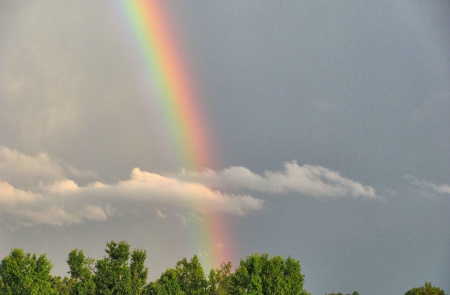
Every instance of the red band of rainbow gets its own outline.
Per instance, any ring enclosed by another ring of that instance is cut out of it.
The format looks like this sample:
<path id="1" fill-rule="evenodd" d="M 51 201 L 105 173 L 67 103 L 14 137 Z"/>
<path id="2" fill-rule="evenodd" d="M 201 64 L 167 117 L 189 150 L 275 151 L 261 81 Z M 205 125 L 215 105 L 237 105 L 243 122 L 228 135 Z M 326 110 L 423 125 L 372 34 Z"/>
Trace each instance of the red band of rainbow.
<path id="1" fill-rule="evenodd" d="M 172 138 L 173 144 L 178 162 L 188 169 L 200 170 L 214 167 L 212 150 L 205 122 L 203 121 L 201 109 L 196 100 L 197 97 L 189 76 L 180 47 L 176 43 L 177 37 L 172 27 L 170 19 L 161 0 L 119 0 L 121 14 L 125 14 L 126 21 L 131 30 L 138 48 L 141 52 L 142 57 L 148 77 L 148 81 L 162 113 L 169 133 Z M 204 218 L 192 237 L 200 250 L 208 253 L 210 265 L 204 265 L 205 271 L 212 267 L 218 268 L 222 262 L 228 262 L 232 257 L 233 240 L 227 229 L 228 225 L 223 215 L 219 214 L 209 213 Z M 200 210 L 210 212 L 216 210 Z"/>
<path id="2" fill-rule="evenodd" d="M 178 160 L 186 169 L 196 169 L 213 168 L 213 158 L 208 142 L 208 137 L 206 125 L 202 118 L 201 109 L 196 100 L 196 94 L 188 73 L 180 48 L 176 42 L 178 39 L 172 27 L 169 17 L 164 8 L 162 1 L 156 0 L 121 0 L 121 5 L 139 48 L 145 67 L 148 71 L 148 81 L 151 85 L 155 97 L 164 117 L 165 123 L 168 127 L 173 141 L 173 146 L 176 150 Z"/>

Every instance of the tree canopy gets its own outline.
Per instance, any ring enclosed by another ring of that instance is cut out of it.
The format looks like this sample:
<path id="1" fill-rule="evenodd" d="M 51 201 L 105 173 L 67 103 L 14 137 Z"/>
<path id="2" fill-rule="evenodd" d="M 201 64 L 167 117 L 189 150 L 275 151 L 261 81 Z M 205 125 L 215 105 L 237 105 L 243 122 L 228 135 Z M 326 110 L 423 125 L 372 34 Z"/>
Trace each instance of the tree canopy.
<path id="1" fill-rule="evenodd" d="M 117 242 L 113 241 L 106 244 L 105 256 L 97 261 L 86 256 L 82 250 L 75 249 L 70 252 L 66 261 L 69 267 L 68 276 L 64 277 L 50 275 L 52 265 L 45 254 L 38 256 L 16 248 L 0 262 L 0 295 L 7 295 L 119 295 L 232 295 L 236 294 L 261 295 L 311 295 L 303 288 L 304 276 L 301 272 L 300 261 L 291 257 L 285 258 L 278 256 L 269 257 L 267 253 L 254 253 L 241 260 L 238 266 L 234 269 L 231 262 L 223 262 L 218 269 L 210 269 L 207 277 L 196 254 L 190 260 L 183 258 L 177 262 L 174 268 L 169 268 L 164 271 L 159 278 L 152 282 L 147 282 L 148 274 L 148 268 L 144 265 L 147 255 L 145 250 L 138 249 L 130 250 L 130 245 L 124 241 Z M 447 295 L 444 291 L 426 282 L 422 287 L 413 288 L 404 295 Z M 344 295 L 341 293 L 330 293 L 327 295 Z M 355 292 L 349 295 L 359 295 Z"/>
<path id="2" fill-rule="evenodd" d="M 51 284 L 51 277 L 50 273 L 52 266 L 51 262 L 46 258 L 45 253 L 37 258 L 36 254 L 26 253 L 21 249 L 14 248 L 9 255 L 2 260 L 0 264 L 0 274 L 2 282 L 0 286 L 2 294 L 54 294 Z"/>
<path id="3" fill-rule="evenodd" d="M 446 293 L 444 291 L 437 287 L 432 286 L 431 282 L 425 282 L 424 286 L 418 287 L 409 290 L 404 294 L 407 295 L 446 295 Z"/>
<path id="4" fill-rule="evenodd" d="M 304 277 L 300 272 L 300 265 L 299 261 L 289 257 L 286 260 L 279 256 L 275 256 L 270 259 L 267 253 L 260 254 L 256 253 L 241 261 L 239 266 L 231 278 L 231 283 L 229 289 L 229 294 L 261 294 L 265 295 L 286 294 L 291 294 L 293 295 L 302 294 Z"/>

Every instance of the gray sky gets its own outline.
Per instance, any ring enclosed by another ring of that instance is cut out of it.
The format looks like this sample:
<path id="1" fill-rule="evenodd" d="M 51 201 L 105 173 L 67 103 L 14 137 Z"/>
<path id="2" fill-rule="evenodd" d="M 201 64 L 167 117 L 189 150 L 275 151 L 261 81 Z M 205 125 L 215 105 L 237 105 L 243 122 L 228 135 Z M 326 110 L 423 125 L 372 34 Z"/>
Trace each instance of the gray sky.
<path id="1" fill-rule="evenodd" d="M 151 280 L 182 258 L 198 254 L 206 267 L 211 259 L 199 230 L 211 214 L 222 218 L 228 230 L 214 247 L 224 248 L 233 263 L 255 251 L 299 259 L 305 278 L 305 288 L 313 294 L 357 291 L 361 294 L 401 294 L 428 281 L 450 293 L 450 82 L 450 6 L 447 1 L 378 1 L 369 3 L 358 1 L 166 1 L 179 41 L 209 130 L 217 164 L 214 170 L 186 171 L 174 159 L 166 127 L 148 92 L 151 87 L 143 80 L 138 50 L 130 41 L 131 32 L 120 19 L 122 12 L 110 1 L 47 1 L 0 1 L 0 256 L 5 257 L 14 246 L 35 253 L 46 253 L 52 261 L 54 274 L 63 275 L 68 270 L 65 261 L 70 249 L 78 248 L 94 259 L 102 258 L 106 242 L 125 239 L 134 248 L 147 249 Z"/>

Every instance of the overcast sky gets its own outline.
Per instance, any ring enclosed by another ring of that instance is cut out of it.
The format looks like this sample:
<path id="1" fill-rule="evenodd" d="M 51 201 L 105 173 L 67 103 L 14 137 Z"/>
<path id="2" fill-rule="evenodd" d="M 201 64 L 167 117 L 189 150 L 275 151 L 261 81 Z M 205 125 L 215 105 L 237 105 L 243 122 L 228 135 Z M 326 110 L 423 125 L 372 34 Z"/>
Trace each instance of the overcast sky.
<path id="1" fill-rule="evenodd" d="M 171 18 L 203 112 L 217 165 L 208 170 L 186 170 L 175 160 L 167 130 L 143 80 L 138 50 L 130 40 L 131 33 L 114 1 L 0 1 L 0 257 L 6 256 L 14 246 L 38 254 L 46 253 L 53 263 L 53 274 L 65 275 L 67 254 L 74 248 L 82 249 L 90 258 L 101 259 L 107 242 L 124 239 L 134 248 L 147 249 L 150 280 L 184 257 L 200 256 L 205 267 L 212 260 L 198 231 L 211 215 L 221 219 L 225 226 L 218 245 L 234 264 L 255 251 L 299 259 L 307 290 L 313 294 L 357 291 L 361 294 L 401 294 L 428 281 L 450 293 L 450 29 L 450 4 L 446 1 L 209 1 L 165 1 Z"/>

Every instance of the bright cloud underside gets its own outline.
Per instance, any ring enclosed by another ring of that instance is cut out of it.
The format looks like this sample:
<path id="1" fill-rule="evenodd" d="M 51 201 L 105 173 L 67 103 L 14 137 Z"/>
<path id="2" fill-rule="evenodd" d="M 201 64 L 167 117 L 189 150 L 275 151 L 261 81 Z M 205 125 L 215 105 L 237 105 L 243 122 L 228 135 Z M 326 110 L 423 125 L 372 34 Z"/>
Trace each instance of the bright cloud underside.
<path id="1" fill-rule="evenodd" d="M 299 165 L 295 162 L 285 163 L 283 171 L 267 171 L 262 175 L 257 174 L 244 167 L 232 167 L 217 172 L 210 170 L 201 173 L 195 172 L 186 172 L 168 176 L 149 172 L 134 168 L 128 179 L 112 183 L 95 182 L 82 186 L 67 177 L 85 175 L 93 177 L 93 172 L 79 172 L 70 166 L 64 165 L 42 153 L 34 157 L 3 147 L 0 151 L 0 214 L 9 216 L 22 222 L 32 224 L 39 223 L 61 225 L 79 223 L 85 220 L 104 220 L 116 214 L 124 214 L 124 207 L 148 208 L 153 206 L 153 211 L 159 218 L 168 217 L 157 206 L 170 207 L 183 207 L 202 213 L 222 212 L 235 215 L 244 215 L 250 212 L 261 210 L 265 202 L 250 193 L 277 194 L 288 192 L 315 197 L 376 197 L 375 189 L 344 177 L 336 172 L 320 166 Z"/>

